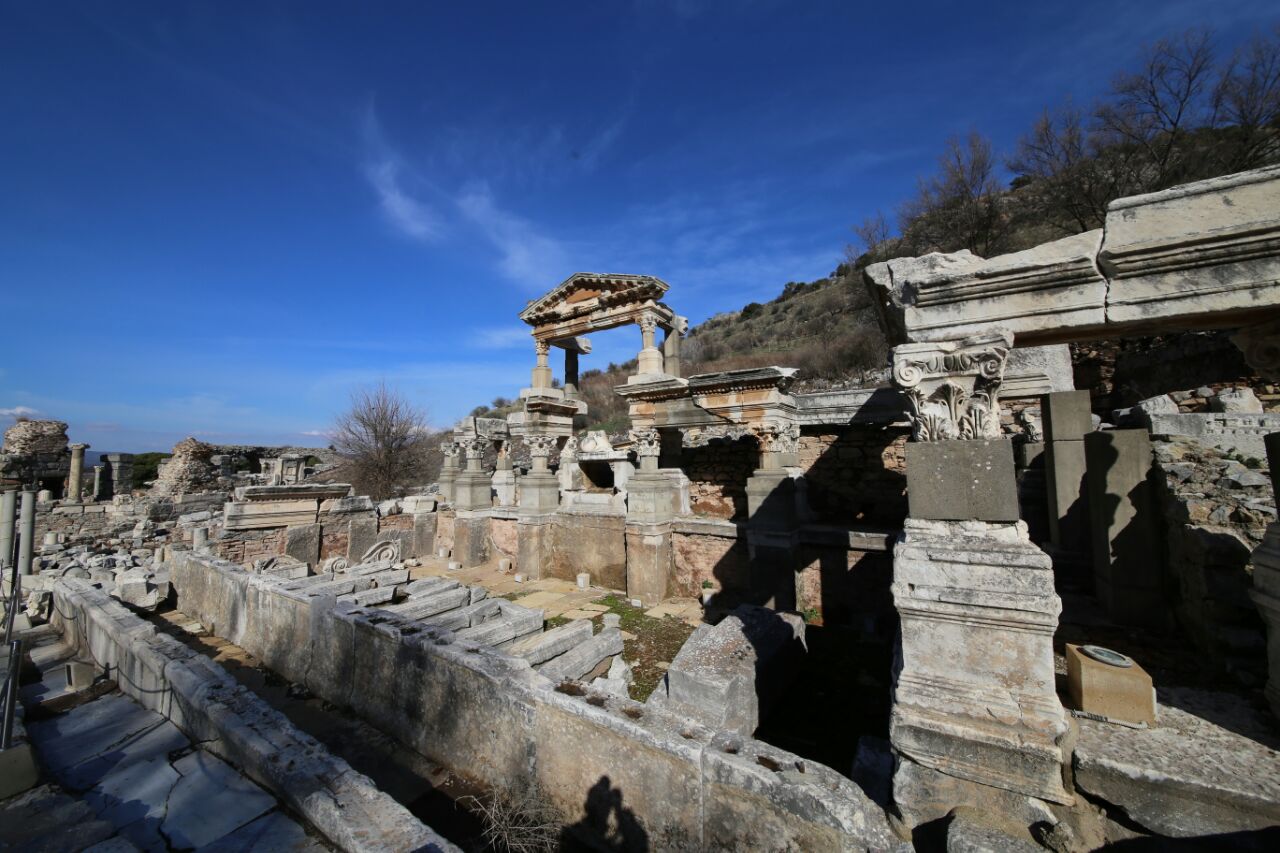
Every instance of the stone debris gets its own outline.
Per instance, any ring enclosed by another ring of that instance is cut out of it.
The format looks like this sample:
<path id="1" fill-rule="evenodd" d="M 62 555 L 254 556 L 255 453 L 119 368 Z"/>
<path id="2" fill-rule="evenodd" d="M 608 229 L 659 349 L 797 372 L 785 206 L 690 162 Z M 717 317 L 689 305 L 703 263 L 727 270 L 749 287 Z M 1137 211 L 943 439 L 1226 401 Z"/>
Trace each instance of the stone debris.
<path id="1" fill-rule="evenodd" d="M 623 640 L 619 629 L 605 628 L 596 635 L 552 659 L 535 667 L 539 673 L 554 681 L 581 679 L 593 670 L 607 658 L 613 655 L 621 654 L 623 650 Z"/>

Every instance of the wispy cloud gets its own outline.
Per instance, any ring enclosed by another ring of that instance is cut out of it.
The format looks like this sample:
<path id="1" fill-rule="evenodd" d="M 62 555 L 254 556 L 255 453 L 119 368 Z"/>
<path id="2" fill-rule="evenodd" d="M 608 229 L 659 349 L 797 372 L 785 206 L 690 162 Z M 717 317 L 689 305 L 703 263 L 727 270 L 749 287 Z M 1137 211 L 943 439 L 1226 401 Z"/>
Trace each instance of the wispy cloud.
<path id="1" fill-rule="evenodd" d="M 16 406 L 9 408 L 0 408 L 0 417 L 31 417 L 40 414 L 39 410 L 25 406 Z"/>
<path id="2" fill-rule="evenodd" d="M 483 328 L 474 330 L 469 341 L 470 346 L 482 349 L 508 349 L 528 346 L 532 340 L 529 329 L 522 327 L 512 326 L 508 327 Z"/>
<path id="3" fill-rule="evenodd" d="M 366 152 L 363 170 L 366 179 L 376 194 L 381 212 L 387 221 L 400 232 L 411 239 L 428 242 L 438 240 L 443 234 L 444 222 L 437 212 L 410 189 L 411 183 L 426 184 L 421 178 L 415 178 L 400 155 L 386 141 L 374 107 L 371 103 L 364 113 L 363 130 Z"/>
<path id="4" fill-rule="evenodd" d="M 332 437 L 332 431 L 326 429 L 300 430 L 300 435 L 309 437 L 326 438 L 326 439 Z"/>
<path id="5" fill-rule="evenodd" d="M 500 252 L 499 267 L 504 276 L 534 291 L 548 289 L 571 272 L 568 251 L 560 241 L 541 233 L 535 225 L 522 217 L 498 206 L 487 184 L 474 184 L 462 192 L 457 199 L 458 208 L 467 219 L 479 228 L 484 235 Z"/>

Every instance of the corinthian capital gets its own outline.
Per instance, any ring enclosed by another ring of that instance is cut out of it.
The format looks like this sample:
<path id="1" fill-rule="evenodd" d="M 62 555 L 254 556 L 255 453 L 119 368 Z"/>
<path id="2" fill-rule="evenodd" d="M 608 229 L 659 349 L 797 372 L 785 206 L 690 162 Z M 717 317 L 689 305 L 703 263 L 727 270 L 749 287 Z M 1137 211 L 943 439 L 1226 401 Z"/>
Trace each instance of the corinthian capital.
<path id="1" fill-rule="evenodd" d="M 525 441 L 530 450 L 531 457 L 545 459 L 549 457 L 557 444 L 557 438 L 552 435 L 531 435 L 525 436 Z"/>
<path id="2" fill-rule="evenodd" d="M 631 430 L 631 438 L 635 445 L 638 457 L 659 457 L 661 450 L 661 437 L 658 429 L 648 428 L 648 429 Z"/>
<path id="3" fill-rule="evenodd" d="M 1000 434 L 998 398 L 1008 353 L 1012 346 L 1011 335 L 1004 330 L 955 342 L 906 344 L 893 348 L 893 380 L 907 398 L 914 440 L 921 441 L 998 438 Z"/>

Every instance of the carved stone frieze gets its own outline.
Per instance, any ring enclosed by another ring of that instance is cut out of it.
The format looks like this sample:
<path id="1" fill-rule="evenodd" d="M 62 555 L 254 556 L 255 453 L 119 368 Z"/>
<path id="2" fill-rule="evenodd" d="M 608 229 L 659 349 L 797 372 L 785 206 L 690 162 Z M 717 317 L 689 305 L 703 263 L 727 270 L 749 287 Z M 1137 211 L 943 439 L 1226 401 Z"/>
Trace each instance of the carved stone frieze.
<path id="1" fill-rule="evenodd" d="M 1012 339 L 1010 333 L 998 331 L 955 342 L 913 344 L 901 345 L 893 349 L 893 380 L 906 396 L 915 441 L 998 438 L 1000 433 L 998 396 Z"/>
<path id="2" fill-rule="evenodd" d="M 745 424 L 726 424 L 684 428 L 680 430 L 682 438 L 682 446 L 691 448 L 704 447 L 713 441 L 736 441 L 745 436 L 753 435 L 751 428 Z"/>

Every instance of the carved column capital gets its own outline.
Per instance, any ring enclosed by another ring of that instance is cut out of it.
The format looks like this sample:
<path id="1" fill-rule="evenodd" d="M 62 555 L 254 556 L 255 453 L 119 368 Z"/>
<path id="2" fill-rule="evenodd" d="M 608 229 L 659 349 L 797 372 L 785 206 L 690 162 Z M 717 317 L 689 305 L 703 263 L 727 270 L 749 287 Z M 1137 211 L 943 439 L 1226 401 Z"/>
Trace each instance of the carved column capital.
<path id="1" fill-rule="evenodd" d="M 636 447 L 638 457 L 643 458 L 649 457 L 656 458 L 661 454 L 661 437 L 658 429 L 648 428 L 649 429 L 632 430 L 630 436 Z"/>
<path id="2" fill-rule="evenodd" d="M 1248 365 L 1266 379 L 1280 379 L 1280 319 L 1240 329 L 1231 339 L 1242 352 Z"/>
<path id="3" fill-rule="evenodd" d="M 534 346 L 535 344 L 535 354 L 540 357 L 547 356 L 551 345 L 549 341 L 535 339 Z"/>
<path id="4" fill-rule="evenodd" d="M 655 332 L 658 324 L 657 317 L 653 314 L 646 311 L 639 316 L 636 322 L 645 333 L 650 334 Z"/>
<path id="5" fill-rule="evenodd" d="M 530 450 L 531 457 L 538 459 L 548 459 L 557 444 L 557 438 L 554 436 L 542 434 L 540 435 L 531 435 L 525 436 L 525 441 Z"/>
<path id="6" fill-rule="evenodd" d="M 907 344 L 893 349 L 893 380 L 907 398 L 914 439 L 918 441 L 998 438 L 1000 434 L 999 407 L 998 398 L 1008 353 L 1012 346 L 1012 336 L 1003 330 L 954 342 Z"/>
<path id="7" fill-rule="evenodd" d="M 482 459 L 485 452 L 491 443 L 490 439 L 480 436 L 475 436 L 467 439 L 462 443 L 467 461 Z"/>
<path id="8" fill-rule="evenodd" d="M 456 460 L 460 450 L 458 443 L 452 440 L 441 442 L 440 449 L 446 459 L 451 460 Z"/>
<path id="9" fill-rule="evenodd" d="M 761 450 L 768 453 L 792 454 L 798 452 L 800 429 L 797 424 L 785 424 L 770 423 L 752 428 L 759 442 Z"/>

